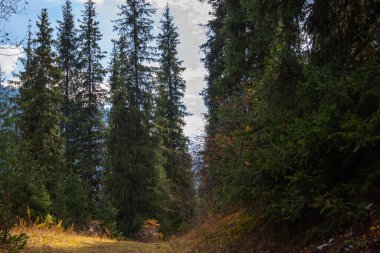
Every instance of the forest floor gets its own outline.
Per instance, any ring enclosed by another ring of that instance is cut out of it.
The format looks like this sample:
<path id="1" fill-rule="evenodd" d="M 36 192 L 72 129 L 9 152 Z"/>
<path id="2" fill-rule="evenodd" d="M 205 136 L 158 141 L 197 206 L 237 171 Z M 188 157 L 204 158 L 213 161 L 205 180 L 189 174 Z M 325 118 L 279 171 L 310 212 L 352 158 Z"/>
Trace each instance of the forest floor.
<path id="1" fill-rule="evenodd" d="M 324 239 L 316 240 L 314 245 L 305 246 L 305 238 L 300 237 L 295 241 L 285 237 L 290 232 L 273 227 L 265 227 L 260 221 L 244 211 L 240 211 L 227 215 L 210 215 L 203 217 L 203 221 L 186 233 L 180 236 L 176 236 L 162 242 L 146 243 L 126 240 L 120 241 L 107 239 L 99 237 L 91 237 L 64 230 L 56 225 L 49 228 L 45 228 L 38 225 L 27 226 L 23 225 L 14 230 L 16 234 L 23 232 L 27 234 L 29 238 L 24 253 L 182 253 L 196 252 L 213 253 L 225 252 L 242 253 L 262 252 L 269 253 L 287 253 L 291 252 L 314 253 L 334 253 L 338 252 L 357 253 L 380 253 L 380 224 L 373 224 L 357 229 L 352 229 L 340 234 L 336 234 Z"/>
<path id="2" fill-rule="evenodd" d="M 44 229 L 32 227 L 30 228 L 17 229 L 15 233 L 23 232 L 27 234 L 29 238 L 27 246 L 23 252 L 26 253 L 154 253 L 173 253 L 173 250 L 168 243 L 164 242 L 154 243 L 145 243 L 133 241 L 121 241 L 105 239 L 106 238 L 84 236 L 58 229 Z"/>

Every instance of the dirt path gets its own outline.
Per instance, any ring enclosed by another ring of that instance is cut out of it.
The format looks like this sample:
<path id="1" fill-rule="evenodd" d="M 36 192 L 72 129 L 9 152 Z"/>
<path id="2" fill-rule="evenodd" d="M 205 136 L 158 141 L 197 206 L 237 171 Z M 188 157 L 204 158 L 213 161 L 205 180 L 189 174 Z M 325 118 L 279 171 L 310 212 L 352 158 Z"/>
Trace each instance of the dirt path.
<path id="1" fill-rule="evenodd" d="M 156 253 L 173 253 L 172 249 L 167 244 L 163 243 L 155 243 L 145 244 L 131 241 L 123 242 L 98 242 L 94 241 L 90 243 L 82 243 L 74 247 L 66 246 L 52 246 L 48 244 L 42 245 L 30 245 L 25 249 L 24 253 L 89 253 Z"/>
<path id="2" fill-rule="evenodd" d="M 131 241 L 118 241 L 105 239 L 101 238 L 81 236 L 76 234 L 55 230 L 33 229 L 22 230 L 29 236 L 28 244 L 23 253 L 174 253 L 174 252 L 167 242 L 155 243 L 146 243 Z"/>

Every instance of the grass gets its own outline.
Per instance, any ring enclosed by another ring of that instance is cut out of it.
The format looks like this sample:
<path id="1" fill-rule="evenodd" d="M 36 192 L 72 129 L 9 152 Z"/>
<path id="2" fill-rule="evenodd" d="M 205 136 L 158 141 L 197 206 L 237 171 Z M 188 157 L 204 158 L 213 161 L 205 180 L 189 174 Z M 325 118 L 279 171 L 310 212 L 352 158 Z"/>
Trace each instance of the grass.
<path id="1" fill-rule="evenodd" d="M 35 226 L 31 227 L 16 228 L 15 233 L 25 232 L 29 237 L 28 244 L 23 253 L 101 253 L 154 253 L 172 253 L 174 252 L 167 242 L 152 243 L 145 243 L 133 241 L 119 241 L 96 237 L 92 237 L 84 236 L 57 228 L 39 228 Z"/>
<path id="2" fill-rule="evenodd" d="M 250 214 L 243 210 L 227 215 L 208 215 L 199 224 L 182 236 L 176 236 L 167 241 L 161 242 L 145 243 L 133 241 L 119 241 L 98 237 L 91 237 L 82 235 L 69 231 L 64 231 L 60 224 L 45 222 L 41 224 L 33 224 L 29 226 L 22 222 L 13 232 L 18 233 L 25 232 L 29 237 L 28 243 L 23 253 L 139 253 L 189 253 L 194 252 L 203 253 L 217 253 L 221 252 L 246 253 L 262 252 L 269 253 L 278 253 L 301 252 L 305 253 L 320 252 L 316 246 L 327 245 L 323 252 L 330 253 L 345 251 L 346 247 L 351 247 L 350 252 L 379 252 L 380 246 L 380 224 L 375 218 L 371 227 L 363 230 L 352 229 L 334 237 L 321 238 L 312 245 L 299 244 L 294 245 L 289 241 L 283 241 L 284 236 L 289 236 L 285 230 L 274 232 L 276 228 L 271 227 L 267 228 Z"/>
<path id="3" fill-rule="evenodd" d="M 243 238 L 241 238 L 247 228 L 246 226 L 238 226 L 238 220 L 247 217 L 242 211 L 228 215 L 208 215 L 207 217 L 203 217 L 201 222 L 197 226 L 181 237 L 177 237 L 169 242 L 175 252 L 181 252 L 181 249 L 189 249 L 185 252 L 240 252 L 242 251 L 235 251 L 228 247 L 235 243 L 243 244 L 247 242 L 242 242 Z M 244 252 L 250 252 L 249 250 Z"/>

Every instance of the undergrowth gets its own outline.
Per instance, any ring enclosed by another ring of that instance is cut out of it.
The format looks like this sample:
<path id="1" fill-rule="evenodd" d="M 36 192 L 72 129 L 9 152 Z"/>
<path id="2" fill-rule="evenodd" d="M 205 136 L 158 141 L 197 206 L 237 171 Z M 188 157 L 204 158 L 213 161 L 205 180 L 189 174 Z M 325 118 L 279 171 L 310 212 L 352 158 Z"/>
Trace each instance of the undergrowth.
<path id="1" fill-rule="evenodd" d="M 61 220 L 56 220 L 52 215 L 48 215 L 41 219 L 40 217 L 39 221 L 30 222 L 24 219 L 20 219 L 18 226 L 12 230 L 12 234 L 25 233 L 29 238 L 28 242 L 23 252 L 28 253 L 49 253 L 53 252 L 68 253 L 81 253 L 85 252 L 100 253 L 110 252 L 117 253 L 133 253 L 131 252 L 148 253 L 154 252 L 161 253 L 171 253 L 172 251 L 169 245 L 165 242 L 145 243 L 125 240 L 121 241 L 108 238 L 106 234 L 95 236 L 89 236 L 75 230 L 73 225 L 67 229 L 63 228 Z"/>
<path id="2" fill-rule="evenodd" d="M 230 214 L 219 215 L 213 214 L 207 214 L 196 227 L 187 234 L 177 238 L 171 241 L 172 247 L 178 252 L 215 253 L 219 252 L 232 253 L 254 253 L 258 252 L 263 253 L 318 253 L 322 252 L 327 253 L 369 253 L 380 252 L 380 221 L 376 214 L 375 210 L 371 210 L 371 223 L 353 224 L 341 233 L 329 234 L 310 240 L 306 230 L 297 230 L 297 227 L 293 228 L 285 228 L 266 220 L 260 218 L 245 210 L 241 210 Z"/>

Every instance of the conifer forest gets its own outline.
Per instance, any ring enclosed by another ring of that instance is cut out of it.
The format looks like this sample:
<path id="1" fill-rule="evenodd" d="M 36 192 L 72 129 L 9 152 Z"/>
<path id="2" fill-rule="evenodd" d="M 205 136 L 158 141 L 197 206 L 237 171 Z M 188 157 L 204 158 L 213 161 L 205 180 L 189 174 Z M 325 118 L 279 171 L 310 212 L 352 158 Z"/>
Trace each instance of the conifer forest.
<path id="1" fill-rule="evenodd" d="M 11 73 L 0 66 L 0 252 L 84 252 L 266 252 L 270 253 L 353 252 L 371 253 L 380 252 L 380 1 L 373 0 L 186 0 L 184 6 L 208 6 L 208 22 L 199 25 L 205 39 L 199 46 L 199 63 L 205 70 L 204 81 L 198 84 L 205 105 L 204 130 L 198 135 L 187 136 L 184 130 L 191 114 L 185 103 L 188 85 L 185 64 L 179 51 L 183 30 L 179 31 L 177 19 L 182 19 L 172 7 L 177 2 L 170 0 L 158 11 L 156 7 L 159 0 L 52 0 L 59 8 L 59 21 L 52 18 L 44 0 L 0 0 L 0 65 L 9 60 L 8 48 L 20 49 L 17 65 Z M 120 251 L 111 248 L 74 250 L 35 245 L 39 233 L 54 231 L 76 237 L 85 236 L 108 239 L 112 245 L 142 241 L 155 249 L 129 251 L 124 244 Z M 28 6 L 39 7 L 39 13 L 28 26 L 20 27 L 25 37 L 14 40 L 7 26 L 13 16 L 28 15 Z M 109 30 L 105 34 L 98 12 L 105 2 L 112 3 L 117 18 L 107 20 Z M 102 39 L 113 43 L 111 48 L 102 48 Z"/>

